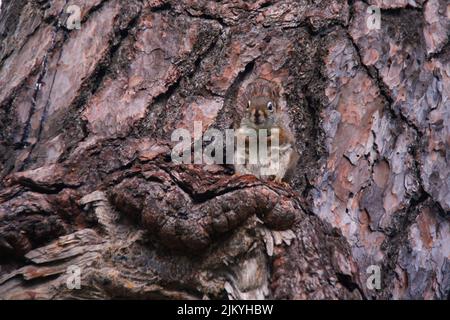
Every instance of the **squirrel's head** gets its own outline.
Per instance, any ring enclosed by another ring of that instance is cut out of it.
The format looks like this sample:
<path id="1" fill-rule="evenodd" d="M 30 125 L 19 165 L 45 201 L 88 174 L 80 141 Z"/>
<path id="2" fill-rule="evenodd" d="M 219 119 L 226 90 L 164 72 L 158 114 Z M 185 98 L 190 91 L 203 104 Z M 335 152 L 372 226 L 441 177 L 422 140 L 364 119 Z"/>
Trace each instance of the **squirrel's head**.
<path id="1" fill-rule="evenodd" d="M 245 116 L 246 120 L 256 127 L 261 128 L 269 128 L 274 124 L 279 107 L 279 101 L 280 99 L 278 87 L 275 83 L 261 79 L 254 82 L 247 87 L 246 94 Z"/>
<path id="2" fill-rule="evenodd" d="M 247 119 L 251 121 L 251 123 L 259 127 L 268 127 L 272 125 L 275 119 L 275 115 L 277 106 L 277 102 L 269 97 L 261 96 L 256 96 L 247 101 L 246 109 Z"/>

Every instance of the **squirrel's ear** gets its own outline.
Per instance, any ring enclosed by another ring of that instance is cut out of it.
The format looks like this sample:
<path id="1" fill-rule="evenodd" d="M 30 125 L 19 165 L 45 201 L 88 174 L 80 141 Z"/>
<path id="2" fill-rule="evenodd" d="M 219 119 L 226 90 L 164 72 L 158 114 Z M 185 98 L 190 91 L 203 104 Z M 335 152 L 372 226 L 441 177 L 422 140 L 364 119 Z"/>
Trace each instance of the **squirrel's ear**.
<path id="1" fill-rule="evenodd" d="M 274 83 L 274 84 L 271 89 L 271 93 L 273 100 L 277 100 L 276 97 L 277 99 L 280 95 L 280 89 L 278 85 Z"/>

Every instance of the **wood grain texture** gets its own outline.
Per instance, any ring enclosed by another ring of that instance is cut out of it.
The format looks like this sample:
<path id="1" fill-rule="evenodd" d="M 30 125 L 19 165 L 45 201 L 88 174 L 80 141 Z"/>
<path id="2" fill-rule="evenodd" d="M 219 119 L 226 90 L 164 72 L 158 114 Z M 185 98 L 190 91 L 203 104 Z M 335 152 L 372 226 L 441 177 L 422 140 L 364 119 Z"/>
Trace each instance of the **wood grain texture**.
<path id="1" fill-rule="evenodd" d="M 412 1 L 266 1 L 147 0 L 143 1 L 94 0 L 69 2 L 81 7 L 81 30 L 66 29 L 65 1 L 2 1 L 0 16 L 0 299 L 183 298 L 187 299 L 256 298 L 302 299 L 446 299 L 450 289 L 450 147 L 450 84 L 449 9 L 446 0 Z M 204 128 L 230 129 L 239 122 L 245 107 L 244 93 L 249 83 L 260 77 L 275 82 L 282 88 L 281 107 L 293 132 L 300 158 L 290 186 L 263 182 L 250 176 L 235 176 L 230 165 L 176 165 L 170 161 L 171 132 L 179 127 L 193 132 L 193 121 L 202 121 Z M 368 290 L 366 268 L 372 264 L 382 267 L 382 290 Z M 381 30 L 368 30 L 366 23 L 368 4 L 382 7 Z M 67 289 L 67 268 L 72 265 L 82 268 L 82 289 Z"/>

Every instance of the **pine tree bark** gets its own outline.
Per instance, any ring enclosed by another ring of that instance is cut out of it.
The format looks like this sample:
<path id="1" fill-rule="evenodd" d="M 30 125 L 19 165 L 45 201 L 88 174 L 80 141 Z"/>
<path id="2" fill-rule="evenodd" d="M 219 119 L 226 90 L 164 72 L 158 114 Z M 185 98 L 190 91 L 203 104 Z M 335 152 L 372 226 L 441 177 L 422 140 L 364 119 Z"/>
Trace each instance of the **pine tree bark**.
<path id="1" fill-rule="evenodd" d="M 126 1 L 113 0 L 65 1 L 3 0 L 0 13 L 0 299 L 128 298 L 211 299 L 444 299 L 449 297 L 450 283 L 450 147 L 450 8 L 445 0 L 342 1 L 270 0 L 238 1 L 168 0 Z M 289 117 L 301 158 L 290 187 L 234 174 L 232 167 L 224 165 L 177 165 L 170 161 L 172 131 L 181 127 L 193 132 L 193 121 L 202 121 L 203 129 L 228 129 L 236 125 L 243 109 L 242 92 L 257 77 L 277 82 L 283 89 L 283 108 Z M 370 30 L 367 23 L 369 4 L 381 8 L 381 29 Z M 68 28 L 68 5 L 80 7 L 80 30 Z M 380 268 L 381 288 L 368 286 L 370 265 Z M 72 267 L 80 268 L 81 289 L 69 288 Z"/>

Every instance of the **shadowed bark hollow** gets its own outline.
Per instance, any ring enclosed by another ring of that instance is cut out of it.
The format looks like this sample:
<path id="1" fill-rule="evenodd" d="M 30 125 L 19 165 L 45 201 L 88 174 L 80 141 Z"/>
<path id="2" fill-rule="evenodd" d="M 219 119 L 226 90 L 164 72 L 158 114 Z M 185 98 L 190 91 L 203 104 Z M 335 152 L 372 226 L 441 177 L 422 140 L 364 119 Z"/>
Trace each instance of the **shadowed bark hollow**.
<path id="1" fill-rule="evenodd" d="M 450 286 L 450 147 L 450 7 L 446 0 L 296 1 L 249 1 L 155 0 L 122 2 L 118 0 L 54 1 L 3 0 L 0 13 L 0 299 L 124 298 L 215 299 L 448 299 Z M 193 121 L 201 121 L 205 132 L 208 128 L 227 129 L 238 125 L 245 103 L 241 97 L 249 84 L 260 77 L 277 83 L 282 89 L 282 109 L 288 118 L 301 157 L 290 186 L 234 175 L 231 165 L 177 165 L 171 161 L 172 131 L 182 127 L 193 133 Z M 370 30 L 367 23 L 369 4 L 381 8 L 381 28 Z M 381 288 L 374 289 L 367 285 L 369 265 L 381 268 Z M 67 28 L 69 4 L 80 7 L 80 29 Z M 80 269 L 81 289 L 70 289 L 67 284 L 74 266 Z"/>

